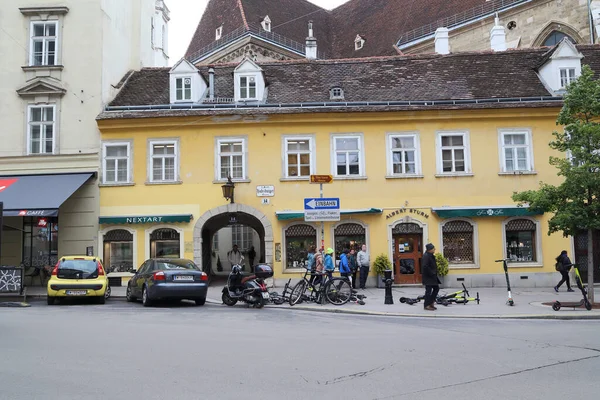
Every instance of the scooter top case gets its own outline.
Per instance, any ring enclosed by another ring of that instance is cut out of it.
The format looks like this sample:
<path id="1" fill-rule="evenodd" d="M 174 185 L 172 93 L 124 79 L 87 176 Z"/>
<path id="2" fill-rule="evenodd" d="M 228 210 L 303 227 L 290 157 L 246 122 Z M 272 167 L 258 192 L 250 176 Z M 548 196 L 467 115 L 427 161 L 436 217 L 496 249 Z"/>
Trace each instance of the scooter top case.
<path id="1" fill-rule="evenodd" d="M 257 278 L 264 279 L 273 277 L 273 272 L 272 268 L 268 265 L 264 264 L 259 264 L 254 267 L 254 274 Z"/>

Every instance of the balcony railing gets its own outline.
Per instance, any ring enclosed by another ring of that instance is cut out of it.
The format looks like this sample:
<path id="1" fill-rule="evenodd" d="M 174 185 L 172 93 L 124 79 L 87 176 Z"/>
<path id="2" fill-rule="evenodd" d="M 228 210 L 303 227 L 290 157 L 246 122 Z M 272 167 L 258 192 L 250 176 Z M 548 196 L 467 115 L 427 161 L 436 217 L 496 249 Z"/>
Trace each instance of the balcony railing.
<path id="1" fill-rule="evenodd" d="M 451 28 L 472 20 L 486 16 L 520 4 L 529 2 L 533 0 L 492 0 L 481 5 L 449 17 L 444 18 L 402 34 L 397 44 L 399 46 L 433 34 L 438 28 L 442 27 Z"/>

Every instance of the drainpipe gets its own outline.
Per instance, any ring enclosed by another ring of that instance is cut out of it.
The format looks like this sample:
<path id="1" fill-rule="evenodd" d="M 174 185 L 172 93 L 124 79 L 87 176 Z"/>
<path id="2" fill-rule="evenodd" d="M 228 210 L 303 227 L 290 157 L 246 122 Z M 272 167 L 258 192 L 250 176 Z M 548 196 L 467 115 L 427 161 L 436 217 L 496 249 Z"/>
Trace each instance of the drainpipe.
<path id="1" fill-rule="evenodd" d="M 590 34 L 590 43 L 593 44 L 595 43 L 595 30 L 593 20 L 593 16 L 591 6 L 591 0 L 588 0 L 588 14 L 589 18 Z"/>
<path id="2" fill-rule="evenodd" d="M 214 100 L 214 68 L 211 67 L 209 70 L 209 98 L 210 100 Z"/>

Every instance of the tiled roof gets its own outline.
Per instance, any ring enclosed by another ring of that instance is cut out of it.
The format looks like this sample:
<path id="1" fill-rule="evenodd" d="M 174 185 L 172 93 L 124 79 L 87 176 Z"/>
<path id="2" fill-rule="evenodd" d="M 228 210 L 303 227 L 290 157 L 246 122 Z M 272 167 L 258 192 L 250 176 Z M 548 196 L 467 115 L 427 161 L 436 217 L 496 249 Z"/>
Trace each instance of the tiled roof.
<path id="1" fill-rule="evenodd" d="M 344 102 L 365 102 L 471 100 L 545 97 L 551 96 L 538 77 L 536 70 L 541 60 L 547 56 L 547 48 L 512 50 L 501 52 L 477 52 L 442 55 L 433 54 L 316 61 L 299 60 L 265 63 L 259 64 L 264 72 L 267 88 L 266 104 L 278 104 L 330 102 L 329 91 L 334 86 L 340 86 L 344 92 Z M 146 68 L 134 73 L 110 106 L 150 106 L 165 105 L 169 103 L 169 68 Z M 233 98 L 233 78 L 234 64 L 215 64 L 215 98 Z M 600 45 L 578 45 L 578 49 L 584 56 L 583 62 L 600 73 Z M 208 66 L 201 68 L 201 73 L 208 83 Z M 272 108 L 267 108 L 256 113 L 280 112 Z M 475 107 L 466 103 L 463 107 Z M 232 113 L 243 113 L 239 109 Z"/>

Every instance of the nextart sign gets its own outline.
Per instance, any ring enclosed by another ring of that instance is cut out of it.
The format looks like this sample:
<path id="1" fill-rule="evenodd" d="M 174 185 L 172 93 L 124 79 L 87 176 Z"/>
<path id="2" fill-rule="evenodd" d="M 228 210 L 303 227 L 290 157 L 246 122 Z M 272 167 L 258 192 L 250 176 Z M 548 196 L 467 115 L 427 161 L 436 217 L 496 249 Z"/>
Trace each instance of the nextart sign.
<path id="1" fill-rule="evenodd" d="M 99 217 L 99 224 L 151 224 L 166 223 L 189 222 L 193 219 L 191 214 L 186 214 L 184 215 L 162 215 L 134 216 L 112 217 Z"/>
<path id="2" fill-rule="evenodd" d="M 409 208 L 409 209 L 405 208 L 401 208 L 401 209 L 396 210 L 387 215 L 386 214 L 386 219 L 389 219 L 397 215 L 402 214 L 409 213 L 421 216 L 422 217 L 428 219 L 430 215 L 420 210 L 416 209 Z"/>

